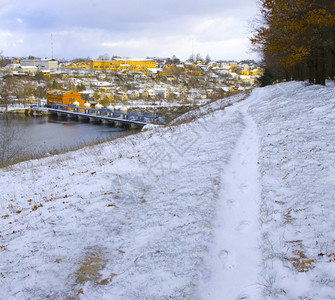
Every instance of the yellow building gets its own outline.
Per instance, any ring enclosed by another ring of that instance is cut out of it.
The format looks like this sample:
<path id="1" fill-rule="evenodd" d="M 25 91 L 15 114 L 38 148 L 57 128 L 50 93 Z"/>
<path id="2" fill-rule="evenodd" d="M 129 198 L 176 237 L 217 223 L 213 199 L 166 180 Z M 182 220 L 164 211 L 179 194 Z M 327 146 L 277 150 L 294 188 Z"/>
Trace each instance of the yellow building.
<path id="1" fill-rule="evenodd" d="M 249 69 L 244 69 L 241 71 L 241 75 L 250 75 L 250 73 Z"/>
<path id="2" fill-rule="evenodd" d="M 192 62 L 184 62 L 184 68 L 187 69 L 194 69 L 195 68 L 195 64 Z"/>
<path id="3" fill-rule="evenodd" d="M 202 72 L 197 70 L 192 70 L 194 71 L 189 71 L 188 74 L 194 76 L 201 76 L 202 74 Z"/>
<path id="4" fill-rule="evenodd" d="M 50 104 L 61 104 L 66 105 L 73 104 L 78 101 L 79 106 L 82 107 L 84 106 L 84 102 L 81 98 L 81 94 L 77 92 L 73 91 L 53 90 L 51 90 L 47 92 L 47 103 Z"/>
<path id="5" fill-rule="evenodd" d="M 158 69 L 157 74 L 161 76 L 166 76 L 168 74 L 167 70 L 163 70 L 165 69 L 161 70 L 159 70 Z"/>
<path id="6" fill-rule="evenodd" d="M 43 70 L 41 71 L 44 77 L 51 77 L 51 75 L 50 70 Z"/>
<path id="7" fill-rule="evenodd" d="M 255 76 L 260 75 L 261 75 L 261 71 L 258 69 L 253 69 L 252 71 L 251 69 L 251 74 Z"/>
<path id="8" fill-rule="evenodd" d="M 153 60 L 149 59 L 134 59 L 122 58 L 118 58 L 110 61 L 96 60 L 94 60 L 90 61 L 90 69 L 100 71 L 104 70 L 109 71 L 113 70 L 114 71 L 120 71 L 124 70 L 129 71 L 145 71 L 149 68 L 156 68 L 157 64 L 157 62 Z"/>

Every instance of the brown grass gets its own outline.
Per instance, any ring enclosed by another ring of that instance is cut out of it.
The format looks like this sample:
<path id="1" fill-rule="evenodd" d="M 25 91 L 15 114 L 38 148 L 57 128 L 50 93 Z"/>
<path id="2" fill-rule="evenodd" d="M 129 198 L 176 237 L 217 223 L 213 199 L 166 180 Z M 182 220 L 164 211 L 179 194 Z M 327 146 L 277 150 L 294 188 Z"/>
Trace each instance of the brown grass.
<path id="1" fill-rule="evenodd" d="M 88 281 L 95 282 L 97 282 L 101 277 L 100 271 L 104 269 L 106 265 L 107 261 L 103 256 L 105 255 L 101 249 L 96 249 L 98 250 L 91 250 L 87 253 L 86 254 L 83 259 L 79 264 L 80 266 L 78 270 L 75 275 L 76 277 L 76 283 L 81 284 L 83 284 Z"/>

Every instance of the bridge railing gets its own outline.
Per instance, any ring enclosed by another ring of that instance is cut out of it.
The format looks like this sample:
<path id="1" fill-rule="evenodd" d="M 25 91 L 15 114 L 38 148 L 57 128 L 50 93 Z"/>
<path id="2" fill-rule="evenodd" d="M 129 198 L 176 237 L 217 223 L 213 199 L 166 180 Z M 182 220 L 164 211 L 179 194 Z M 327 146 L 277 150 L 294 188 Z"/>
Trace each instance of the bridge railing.
<path id="1" fill-rule="evenodd" d="M 135 120 L 146 123 L 150 123 L 159 124 L 159 117 L 154 115 L 150 116 L 146 115 L 142 115 L 134 113 L 127 113 L 119 111 L 112 110 L 105 108 L 98 109 L 96 108 L 79 107 L 74 105 L 54 104 L 47 106 L 51 108 L 71 113 L 71 112 L 76 113 L 84 114 L 88 116 L 95 117 L 104 116 L 126 120 Z"/>

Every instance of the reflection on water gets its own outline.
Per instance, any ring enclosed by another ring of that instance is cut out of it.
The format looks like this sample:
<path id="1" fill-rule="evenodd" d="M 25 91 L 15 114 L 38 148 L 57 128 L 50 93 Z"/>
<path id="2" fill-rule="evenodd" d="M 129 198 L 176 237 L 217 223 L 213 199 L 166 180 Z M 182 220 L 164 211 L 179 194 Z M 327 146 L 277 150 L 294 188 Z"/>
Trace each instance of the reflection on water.
<path id="1" fill-rule="evenodd" d="M 121 127 L 114 127 L 109 123 L 92 122 L 87 120 L 76 120 L 69 118 L 59 118 L 56 116 L 32 117 L 28 117 L 21 115 L 15 115 L 9 114 L 5 116 L 0 114 L 0 130 L 2 133 L 2 139 L 11 132 L 15 132 L 12 144 L 14 149 L 22 149 L 20 156 L 40 155 L 59 150 L 70 149 L 99 141 L 103 141 L 122 136 L 131 131 Z"/>

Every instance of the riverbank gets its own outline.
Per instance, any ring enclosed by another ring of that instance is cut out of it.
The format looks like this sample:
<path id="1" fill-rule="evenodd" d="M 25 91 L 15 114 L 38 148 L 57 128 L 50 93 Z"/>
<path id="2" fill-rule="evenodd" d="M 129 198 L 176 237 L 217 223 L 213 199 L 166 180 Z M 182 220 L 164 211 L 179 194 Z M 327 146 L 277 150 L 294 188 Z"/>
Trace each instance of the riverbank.
<path id="1" fill-rule="evenodd" d="M 25 111 L 26 109 L 30 109 L 31 108 L 31 104 L 25 104 L 21 103 L 17 104 L 8 104 L 7 107 L 0 106 L 0 113 L 21 113 Z"/>
<path id="2" fill-rule="evenodd" d="M 102 124 L 95 122 L 89 122 L 85 120 L 78 121 L 70 118 L 66 119 L 51 115 L 47 116 L 32 117 L 19 114 L 5 114 L 0 116 L 0 166 L 6 166 L 31 159 L 41 158 L 47 156 L 73 151 L 89 145 L 99 144 L 121 136 L 138 132 L 138 130 L 119 127 L 114 127 L 109 124 Z"/>
<path id="3" fill-rule="evenodd" d="M 179 120 L 178 125 L 168 127 L 148 126 L 140 133 L 99 145 L 60 155 L 25 162 L 0 170 L 1 205 L 0 238 L 2 268 L 0 272 L 0 298 L 19 298 L 36 299 L 72 297 L 82 299 L 220 299 L 265 299 L 332 299 L 334 292 L 334 232 L 328 229 L 335 226 L 334 179 L 335 173 L 332 164 L 335 146 L 335 89 L 331 87 L 308 86 L 303 83 L 294 82 L 256 89 L 246 99 L 234 98 L 228 107 L 219 101 Z"/>
<path id="4" fill-rule="evenodd" d="M 104 135 L 102 137 L 98 136 L 93 140 L 83 141 L 81 139 L 85 140 L 85 132 L 78 132 L 77 135 L 73 131 L 73 136 L 67 141 L 66 137 L 70 127 L 68 125 L 72 126 L 76 123 L 70 122 L 74 119 L 70 117 L 66 118 L 58 117 L 65 126 L 64 132 L 60 132 L 57 128 L 50 128 L 50 122 L 44 117 L 48 116 L 46 111 L 42 113 L 39 111 L 36 112 L 32 109 L 28 107 L 24 108 L 23 104 L 18 105 L 12 105 L 8 107 L 9 111 L 1 116 L 7 120 L 3 125 L 0 118 L 0 137 L 8 142 L 2 147 L 4 150 L 0 159 L 0 167 L 11 165 L 19 162 L 37 158 L 41 158 L 50 155 L 58 154 L 76 150 L 87 145 L 92 145 L 101 143 L 113 139 Z M 132 113 L 147 115 L 154 109 L 156 116 L 160 116 L 160 119 L 167 123 L 188 112 L 193 108 L 193 112 L 198 110 L 202 110 L 203 106 L 196 108 L 196 106 L 182 105 L 175 106 L 173 105 L 162 105 L 152 106 L 144 105 L 138 107 L 131 106 L 128 112 Z M 12 120 L 14 116 L 28 116 L 26 123 L 30 123 L 47 124 L 46 128 L 40 127 L 38 131 L 36 130 L 32 133 L 26 132 L 25 128 L 10 128 L 8 121 Z M 58 139 L 57 143 L 52 141 L 48 135 L 42 134 L 47 131 L 54 137 L 58 135 L 64 136 L 64 139 Z M 235 97 L 227 98 L 220 100 L 227 106 Z M 57 123 L 57 117 L 51 114 L 49 116 L 53 124 Z M 241 98 L 245 97 L 245 94 L 239 93 L 237 97 Z M 39 118 L 36 122 L 29 117 L 37 117 Z M 78 124 L 88 121 L 80 119 Z M 89 131 L 92 129 L 87 127 L 85 131 Z M 132 132 L 138 132 L 138 130 L 132 130 Z M 212 105 L 206 105 L 207 108 Z M 75 138 L 77 142 L 73 142 Z M 27 151 L 31 148 L 31 152 Z"/>

